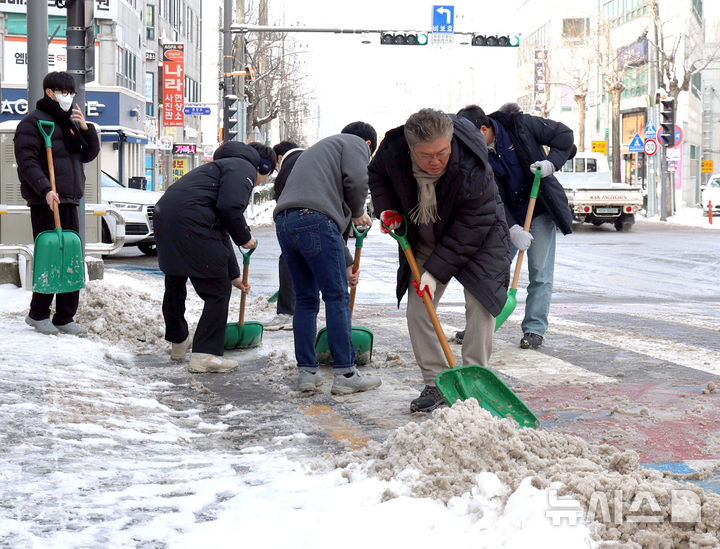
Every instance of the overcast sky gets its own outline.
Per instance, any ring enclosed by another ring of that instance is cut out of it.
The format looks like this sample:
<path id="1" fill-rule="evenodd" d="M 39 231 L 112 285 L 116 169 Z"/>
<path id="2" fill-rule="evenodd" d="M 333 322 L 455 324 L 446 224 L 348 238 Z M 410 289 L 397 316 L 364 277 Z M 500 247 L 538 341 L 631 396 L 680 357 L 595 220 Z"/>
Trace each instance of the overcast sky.
<path id="1" fill-rule="evenodd" d="M 337 132 L 348 122 L 360 119 L 372 123 L 381 135 L 387 130 L 403 123 L 409 114 L 423 107 L 432 107 L 454 112 L 472 101 L 491 111 L 507 101 L 516 99 L 517 82 L 515 73 L 517 48 L 483 48 L 460 44 L 461 38 L 457 35 L 455 44 L 439 46 L 380 46 L 378 33 L 369 34 L 370 44 L 362 44 L 361 35 L 298 33 L 295 37 L 299 44 L 308 73 L 307 85 L 317 98 L 314 125 L 307 134 L 311 141 Z M 450 5 L 454 7 L 456 32 L 492 32 L 513 33 L 519 30 L 515 24 L 515 0 L 507 0 L 489 9 L 476 1 L 459 0 L 451 4 L 420 2 L 416 0 L 366 0 L 362 2 L 342 3 L 332 0 L 270 0 L 270 24 L 326 28 L 430 31 L 432 24 L 433 5 Z"/>

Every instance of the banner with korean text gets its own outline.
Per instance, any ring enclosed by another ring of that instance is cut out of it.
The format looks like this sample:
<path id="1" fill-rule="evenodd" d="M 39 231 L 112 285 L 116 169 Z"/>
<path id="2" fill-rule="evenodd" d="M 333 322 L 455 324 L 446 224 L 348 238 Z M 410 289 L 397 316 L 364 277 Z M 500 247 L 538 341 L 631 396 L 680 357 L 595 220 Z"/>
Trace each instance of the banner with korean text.
<path id="1" fill-rule="evenodd" d="M 162 88 L 163 92 L 163 105 L 162 122 L 165 127 L 169 127 L 173 126 L 180 127 L 184 126 L 184 45 L 175 43 L 173 44 L 163 44 L 163 68 L 162 72 L 163 78 Z"/>

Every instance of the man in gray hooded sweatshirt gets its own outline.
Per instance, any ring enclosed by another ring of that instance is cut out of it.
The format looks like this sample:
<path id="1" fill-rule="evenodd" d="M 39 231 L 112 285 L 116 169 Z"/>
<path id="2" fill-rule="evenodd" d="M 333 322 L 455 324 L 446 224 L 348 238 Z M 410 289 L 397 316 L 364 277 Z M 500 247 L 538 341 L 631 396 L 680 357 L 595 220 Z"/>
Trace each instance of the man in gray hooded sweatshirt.
<path id="1" fill-rule="evenodd" d="M 360 374 L 355 365 L 355 353 L 351 338 L 351 321 L 348 286 L 356 286 L 360 273 L 352 273 L 352 258 L 343 237 L 352 222 L 357 226 L 370 226 L 372 221 L 365 211 L 368 183 L 367 165 L 377 143 L 377 135 L 372 126 L 363 122 L 354 122 L 345 127 L 340 134 L 325 138 L 303 152 L 297 160 L 274 210 L 276 231 L 283 255 L 286 259 L 296 293 L 293 327 L 296 360 L 299 369 L 298 390 L 302 392 L 314 392 L 320 383 L 315 347 L 317 315 L 319 310 L 320 291 L 325 304 L 328 342 L 334 365 L 334 382 L 331 390 L 332 394 L 348 394 L 373 389 L 382 383 L 378 377 Z"/>

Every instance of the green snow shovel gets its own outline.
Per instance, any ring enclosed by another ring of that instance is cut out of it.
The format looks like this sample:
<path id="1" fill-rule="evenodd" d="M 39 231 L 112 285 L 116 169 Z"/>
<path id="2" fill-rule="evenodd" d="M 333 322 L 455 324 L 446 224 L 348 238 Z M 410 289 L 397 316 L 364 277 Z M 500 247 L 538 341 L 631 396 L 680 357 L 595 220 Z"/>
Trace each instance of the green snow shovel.
<path id="1" fill-rule="evenodd" d="M 225 349 L 248 348 L 257 346 L 261 343 L 264 328 L 262 323 L 258 322 L 245 322 L 244 318 L 246 298 L 247 294 L 243 292 L 241 298 L 241 303 L 238 323 L 229 323 L 226 325 L 224 345 Z M 248 276 L 250 257 L 256 248 L 252 248 L 247 252 L 240 251 L 243 256 L 243 284 L 247 284 L 248 280 Z"/>
<path id="2" fill-rule="evenodd" d="M 478 365 L 456 366 L 456 362 L 449 345 L 428 292 L 422 291 L 422 298 L 429 316 L 450 368 L 436 375 L 436 386 L 448 404 L 452 405 L 456 400 L 464 400 L 471 397 L 475 398 L 480 406 L 495 416 L 503 418 L 509 416 L 515 419 L 521 427 L 537 427 L 539 423 L 538 419 L 520 399 L 491 369 Z M 389 234 L 398 241 L 405 254 L 418 287 L 421 279 L 421 273 L 413 254 L 407 237 L 407 219 L 403 216 L 404 231 L 402 235 L 390 230 Z M 465 337 L 472 337 L 467 332 Z"/>
<path id="3" fill-rule="evenodd" d="M 364 365 L 370 362 L 372 358 L 373 334 L 370 330 L 366 328 L 352 326 L 351 338 L 353 346 L 355 350 L 355 363 L 358 365 Z M 327 328 L 322 328 L 317 335 L 316 339 L 315 348 L 316 355 L 319 363 L 326 364 L 333 364 L 333 358 L 329 348 L 327 333 Z M 353 272 L 358 272 L 362 248 L 364 239 L 367 234 L 369 227 L 362 231 L 358 230 L 356 226 L 352 223 L 352 228 L 354 232 L 356 241 L 353 268 Z M 350 311 L 351 317 L 353 311 L 356 291 L 356 287 L 352 287 L 350 294 Z"/>
<path id="4" fill-rule="evenodd" d="M 511 286 L 508 293 L 506 302 L 502 310 L 496 318 L 495 332 L 496 332 L 505 321 L 512 313 L 516 307 L 517 303 L 516 293 L 524 256 L 525 252 L 519 249 L 514 274 Z M 537 167 L 530 196 L 530 199 L 524 225 L 524 230 L 529 233 L 531 225 L 532 218 L 541 180 L 540 174 L 541 170 Z"/>
<path id="5" fill-rule="evenodd" d="M 36 238 L 34 248 L 33 277 L 33 291 L 38 293 L 49 294 L 67 293 L 76 291 L 84 287 L 85 276 L 82 240 L 76 231 L 62 229 L 57 204 L 53 202 L 52 206 L 55 229 L 41 232 Z M 51 121 L 39 120 L 38 125 L 40 132 L 44 137 L 51 190 L 56 193 L 55 177 L 51 138 L 56 125 Z"/>

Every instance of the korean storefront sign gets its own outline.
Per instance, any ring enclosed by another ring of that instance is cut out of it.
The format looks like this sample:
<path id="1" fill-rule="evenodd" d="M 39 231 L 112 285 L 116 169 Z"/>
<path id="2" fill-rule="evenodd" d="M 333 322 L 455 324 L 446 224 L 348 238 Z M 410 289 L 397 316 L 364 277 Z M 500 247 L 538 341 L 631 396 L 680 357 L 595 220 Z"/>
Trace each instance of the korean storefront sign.
<path id="1" fill-rule="evenodd" d="M 164 126 L 169 127 L 184 127 L 184 44 L 163 44 L 163 81 L 162 85 L 163 95 L 163 106 L 162 121 Z"/>

